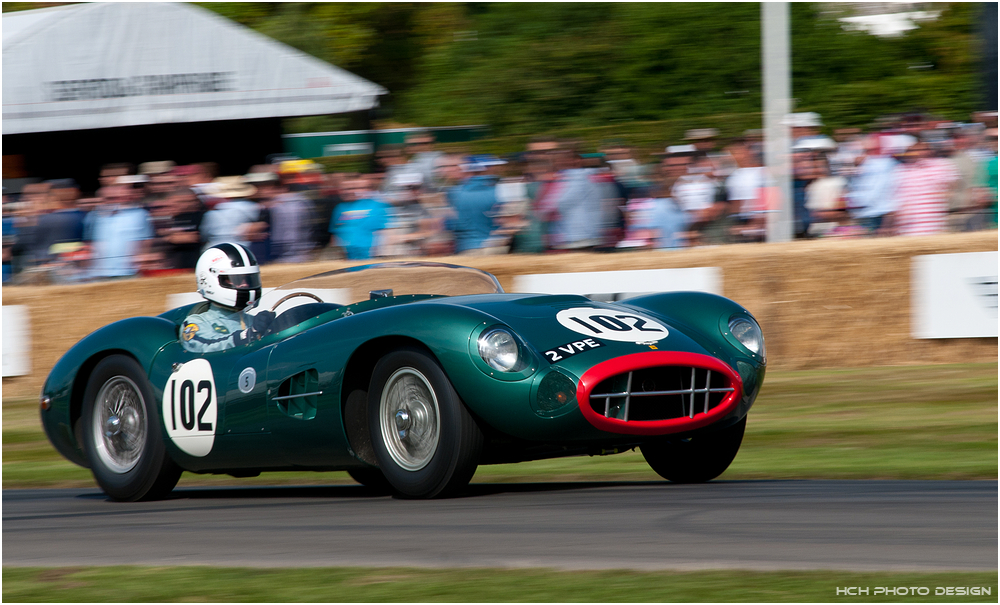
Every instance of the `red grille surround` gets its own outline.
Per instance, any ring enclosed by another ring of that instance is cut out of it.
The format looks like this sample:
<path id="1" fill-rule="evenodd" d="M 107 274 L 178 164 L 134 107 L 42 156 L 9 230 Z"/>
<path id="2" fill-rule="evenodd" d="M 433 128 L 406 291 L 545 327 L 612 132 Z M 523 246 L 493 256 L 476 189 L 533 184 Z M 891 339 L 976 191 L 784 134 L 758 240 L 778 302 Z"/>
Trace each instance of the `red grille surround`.
<path id="1" fill-rule="evenodd" d="M 577 400 L 580 411 L 589 422 L 598 429 L 612 433 L 642 435 L 661 435 L 693 430 L 712 424 L 729 414 L 738 404 L 743 391 L 741 378 L 731 367 L 716 358 L 701 354 L 663 351 L 632 354 L 607 361 L 594 366 L 585 372 L 578 383 Z M 707 412 L 693 413 L 692 417 L 673 418 L 661 420 L 626 420 L 605 417 L 591 408 L 590 397 L 594 388 L 608 378 L 632 371 L 661 366 L 671 366 L 702 369 L 718 373 L 727 378 L 732 391 L 726 393 L 721 402 Z"/>

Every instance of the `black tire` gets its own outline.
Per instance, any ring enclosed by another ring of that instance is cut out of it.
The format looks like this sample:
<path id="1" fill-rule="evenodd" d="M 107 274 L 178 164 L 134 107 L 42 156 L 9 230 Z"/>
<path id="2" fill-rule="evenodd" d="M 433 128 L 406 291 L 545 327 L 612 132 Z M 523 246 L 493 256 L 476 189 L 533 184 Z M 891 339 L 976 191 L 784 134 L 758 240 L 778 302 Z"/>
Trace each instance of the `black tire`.
<path id="1" fill-rule="evenodd" d="M 352 469 L 347 471 L 348 475 L 356 482 L 377 493 L 382 494 L 387 494 L 393 491 L 391 486 L 379 469 L 375 468 L 369 469 Z"/>
<path id="2" fill-rule="evenodd" d="M 182 471 L 167 455 L 163 440 L 159 410 L 150 384 L 141 366 L 133 358 L 123 355 L 112 355 L 100 361 L 90 376 L 85 392 L 81 419 L 84 449 L 97 484 L 113 499 L 121 501 L 151 500 L 166 497 L 178 481 Z"/>
<path id="3" fill-rule="evenodd" d="M 409 498 L 430 498 L 452 495 L 466 486 L 476 471 L 483 445 L 483 435 L 440 366 L 427 352 L 414 348 L 403 348 L 388 354 L 376 364 L 369 389 L 368 419 L 373 448 L 380 470 L 398 496 Z"/>
<path id="4" fill-rule="evenodd" d="M 700 483 L 709 481 L 721 475 L 729 466 L 738 452 L 744 435 L 747 419 L 745 416 L 741 421 L 724 429 L 696 435 L 686 439 L 665 438 L 644 444 L 641 448 L 642 454 L 652 469 L 663 478 L 676 483 Z"/>

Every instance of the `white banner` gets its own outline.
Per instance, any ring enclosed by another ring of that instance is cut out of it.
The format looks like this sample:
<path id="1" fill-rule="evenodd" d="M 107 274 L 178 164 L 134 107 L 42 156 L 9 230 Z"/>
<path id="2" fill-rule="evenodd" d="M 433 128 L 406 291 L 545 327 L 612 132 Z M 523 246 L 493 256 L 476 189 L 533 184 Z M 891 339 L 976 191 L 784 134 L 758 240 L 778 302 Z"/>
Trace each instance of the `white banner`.
<path id="1" fill-rule="evenodd" d="M 998 337 L 998 252 L 988 252 L 917 256 L 912 259 L 912 283 L 911 287 L 912 303 L 912 336 L 917 339 Z"/>
<path id="2" fill-rule="evenodd" d="M 695 268 L 661 269 L 521 275 L 514 278 L 514 291 L 550 294 L 579 294 L 598 301 L 611 302 L 643 294 L 679 291 L 699 291 L 722 295 L 722 270 L 717 267 L 699 267 Z"/>
<path id="3" fill-rule="evenodd" d="M 7 377 L 28 375 L 31 371 L 30 362 L 30 334 L 29 311 L 27 306 L 19 305 L 2 306 L 2 314 L 0 314 L 0 339 L 2 339 L 2 376 Z"/>

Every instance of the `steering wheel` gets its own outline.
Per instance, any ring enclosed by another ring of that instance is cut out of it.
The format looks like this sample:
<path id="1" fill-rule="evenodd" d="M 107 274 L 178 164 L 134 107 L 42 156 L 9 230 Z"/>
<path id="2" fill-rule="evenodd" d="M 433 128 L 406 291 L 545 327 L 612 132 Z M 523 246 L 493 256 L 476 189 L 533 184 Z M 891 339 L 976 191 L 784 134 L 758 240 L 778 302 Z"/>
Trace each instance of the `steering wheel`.
<path id="1" fill-rule="evenodd" d="M 298 291 L 286 295 L 277 301 L 271 308 L 271 312 L 274 312 L 276 308 L 282 304 L 290 299 L 295 297 L 302 296 L 311 298 L 320 303 L 324 302 L 320 297 L 310 292 Z"/>

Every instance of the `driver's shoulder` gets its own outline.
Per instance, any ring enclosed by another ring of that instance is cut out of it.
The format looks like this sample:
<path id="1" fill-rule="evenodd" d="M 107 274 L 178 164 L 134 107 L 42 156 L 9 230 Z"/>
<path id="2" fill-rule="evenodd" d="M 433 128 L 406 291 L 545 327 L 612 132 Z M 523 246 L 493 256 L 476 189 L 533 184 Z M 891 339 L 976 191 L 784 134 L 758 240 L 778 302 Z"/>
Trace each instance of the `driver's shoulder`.
<path id="1" fill-rule="evenodd" d="M 196 318 L 198 317 L 212 308 L 211 302 L 203 301 L 193 305 L 186 310 L 187 311 L 184 316 L 184 323 L 188 322 L 190 318 Z"/>
<path id="2" fill-rule="evenodd" d="M 186 324 L 194 324 L 203 323 L 205 319 L 202 313 L 196 314 L 190 314 L 185 317 L 183 323 Z"/>
<path id="3" fill-rule="evenodd" d="M 209 308 L 199 313 L 189 314 L 184 321 L 185 324 L 207 324 L 227 320 L 234 320 L 238 317 L 238 313 L 227 312 L 216 308 Z"/>

